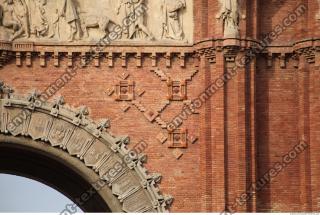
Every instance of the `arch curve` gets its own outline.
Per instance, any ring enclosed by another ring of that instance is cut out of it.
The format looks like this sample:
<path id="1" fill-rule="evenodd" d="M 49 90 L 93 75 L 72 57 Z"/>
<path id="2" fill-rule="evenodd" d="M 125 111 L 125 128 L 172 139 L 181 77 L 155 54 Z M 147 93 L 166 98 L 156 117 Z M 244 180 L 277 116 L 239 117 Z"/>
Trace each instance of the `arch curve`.
<path id="1" fill-rule="evenodd" d="M 157 186 L 161 179 L 161 175 L 155 173 L 150 175 L 147 170 L 143 165 L 146 160 L 144 155 L 133 153 L 125 147 L 129 142 L 129 137 L 115 137 L 105 130 L 109 125 L 109 120 L 103 120 L 97 124 L 87 117 L 88 111 L 86 107 L 82 107 L 76 110 L 66 107 L 62 98 L 57 99 L 53 104 L 42 100 L 36 91 L 27 97 L 13 94 L 12 89 L 2 83 L 0 83 L 0 143 L 14 142 L 20 142 L 18 141 L 43 143 L 49 149 L 45 151 L 50 155 L 53 149 L 61 151 L 63 150 L 66 158 L 63 162 L 70 166 L 75 158 L 81 161 L 83 166 L 90 169 L 95 172 L 97 178 L 107 184 L 112 195 L 105 199 L 106 203 L 112 211 L 137 212 L 166 212 L 172 201 L 172 197 L 161 194 Z M 31 141 L 24 141 L 28 139 Z"/>

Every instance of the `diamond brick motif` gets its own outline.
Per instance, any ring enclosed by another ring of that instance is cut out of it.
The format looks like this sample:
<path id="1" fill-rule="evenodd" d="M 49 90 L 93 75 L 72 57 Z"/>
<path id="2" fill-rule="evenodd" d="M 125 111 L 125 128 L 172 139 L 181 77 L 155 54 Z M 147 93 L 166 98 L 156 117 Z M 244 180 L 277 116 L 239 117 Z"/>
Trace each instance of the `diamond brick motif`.
<path id="1" fill-rule="evenodd" d="M 126 112 L 132 107 L 126 103 L 122 105 L 121 106 L 121 110 L 124 112 Z"/>
<path id="2" fill-rule="evenodd" d="M 112 87 L 113 88 L 108 88 L 106 92 L 108 96 L 111 96 L 115 91 L 116 90 Z"/>
<path id="3" fill-rule="evenodd" d="M 178 160 L 182 157 L 183 153 L 180 149 L 174 149 L 172 152 L 174 157 Z"/>
<path id="4" fill-rule="evenodd" d="M 169 133 L 169 148 L 187 148 L 187 130 L 177 129 Z"/>
<path id="5" fill-rule="evenodd" d="M 147 110 L 144 114 L 145 117 L 151 122 L 152 122 L 158 117 L 159 113 L 157 111 L 149 110 L 151 109 Z"/>
<path id="6" fill-rule="evenodd" d="M 120 78 L 124 80 L 126 80 L 130 75 L 126 72 L 124 72 L 120 75 L 119 76 Z"/>
<path id="7" fill-rule="evenodd" d="M 145 92 L 145 90 L 141 89 L 137 89 L 136 91 L 137 95 L 141 97 Z"/>
<path id="8" fill-rule="evenodd" d="M 156 137 L 162 145 L 164 143 L 168 140 L 166 139 L 168 139 L 166 135 L 165 137 L 165 133 L 164 135 L 161 131 Z"/>
<path id="9" fill-rule="evenodd" d="M 194 144 L 198 141 L 198 137 L 191 135 L 189 135 L 188 138 L 187 137 L 189 143 Z"/>

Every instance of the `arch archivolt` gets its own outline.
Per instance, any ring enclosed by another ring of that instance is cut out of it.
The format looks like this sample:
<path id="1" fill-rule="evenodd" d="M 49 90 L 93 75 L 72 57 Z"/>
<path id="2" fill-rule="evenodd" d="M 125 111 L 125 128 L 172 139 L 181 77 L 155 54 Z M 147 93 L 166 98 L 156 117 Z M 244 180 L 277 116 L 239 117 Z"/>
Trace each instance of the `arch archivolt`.
<path id="1" fill-rule="evenodd" d="M 50 147 L 60 148 L 66 152 L 71 157 L 75 157 L 81 160 L 86 167 L 91 168 L 98 175 L 101 180 L 105 181 L 114 195 L 110 201 L 119 201 L 122 206 L 122 210 L 126 212 L 165 212 L 172 201 L 172 197 L 162 195 L 157 186 L 161 178 L 160 174 L 149 174 L 147 170 L 143 165 L 146 160 L 144 155 L 136 155 L 125 146 L 129 143 L 129 137 L 115 137 L 106 131 L 109 123 L 108 120 L 102 120 L 98 125 L 87 117 L 88 112 L 86 108 L 82 107 L 77 110 L 73 110 L 63 105 L 63 99 L 57 99 L 55 103 L 41 102 L 39 95 L 34 93 L 27 97 L 15 95 L 3 85 L 0 88 L 0 131 L 2 135 L 19 137 L 24 138 L 31 138 L 32 140 L 46 142 Z"/>

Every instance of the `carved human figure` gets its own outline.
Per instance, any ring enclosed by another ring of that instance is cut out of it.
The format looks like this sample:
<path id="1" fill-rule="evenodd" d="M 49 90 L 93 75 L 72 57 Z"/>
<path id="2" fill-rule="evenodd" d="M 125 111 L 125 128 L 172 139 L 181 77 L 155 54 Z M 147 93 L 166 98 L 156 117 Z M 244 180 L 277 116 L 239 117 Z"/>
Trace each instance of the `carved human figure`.
<path id="1" fill-rule="evenodd" d="M 12 38 L 12 40 L 13 40 L 25 34 L 25 37 L 28 38 L 30 37 L 29 27 L 28 14 L 28 8 L 26 4 L 25 0 L 13 0 L 13 12 L 14 16 L 18 22 L 20 26 L 18 31 L 16 31 Z"/>
<path id="2" fill-rule="evenodd" d="M 14 19 L 14 17 L 13 0 L 5 0 L 3 5 L 1 7 L 1 25 L 7 28 L 13 29 L 15 33 L 19 28 L 19 24 L 18 21 Z"/>
<path id="3" fill-rule="evenodd" d="M 184 32 L 183 31 L 181 13 L 184 8 L 186 8 L 186 1 L 184 0 L 162 0 L 162 6 L 161 6 L 163 17 L 162 27 L 163 29 L 162 34 L 162 38 L 164 38 L 176 40 L 183 40 L 184 36 Z"/>
<path id="4" fill-rule="evenodd" d="M 49 26 L 47 17 L 46 13 L 45 8 L 44 8 L 47 2 L 45 1 L 47 0 L 29 0 L 28 2 L 28 6 L 30 15 L 29 17 L 30 23 L 30 27 L 31 33 L 36 35 L 38 37 L 43 36 L 47 33 Z"/>
<path id="5" fill-rule="evenodd" d="M 55 37 L 60 38 L 60 29 L 59 22 L 60 20 L 59 11 L 57 8 L 54 13 L 53 13 L 51 17 L 51 21 L 49 25 L 50 26 L 49 29 L 49 33 L 48 37 L 50 38 L 54 38 Z"/>
<path id="6" fill-rule="evenodd" d="M 22 36 L 24 33 L 27 38 L 29 38 L 29 34 L 28 15 L 28 10 L 24 0 L 5 0 L 2 9 L 2 20 L 1 24 L 5 27 L 13 30 L 13 34 L 11 38 L 11 40 L 17 39 L 17 38 Z"/>
<path id="7" fill-rule="evenodd" d="M 145 25 L 144 22 L 145 18 L 144 14 L 137 14 L 136 8 L 141 8 L 142 4 L 144 4 L 144 0 L 120 0 L 117 10 L 117 14 L 122 16 L 121 17 L 122 22 L 123 24 L 127 23 L 124 20 L 128 19 L 129 21 L 129 17 L 132 22 L 125 26 L 124 25 L 125 29 L 122 33 L 127 36 L 124 36 L 128 39 L 143 39 L 148 38 L 151 40 L 155 39 L 154 38 L 152 34 L 149 30 Z M 131 17 L 135 17 L 132 20 Z"/>
<path id="8" fill-rule="evenodd" d="M 217 18 L 223 20 L 224 32 L 224 37 L 227 38 L 239 38 L 240 35 L 239 30 L 240 19 L 239 4 L 238 0 L 223 0 L 223 4 L 220 12 L 218 13 Z"/>
<path id="9" fill-rule="evenodd" d="M 63 0 L 61 6 L 61 7 L 59 10 L 59 15 L 60 17 L 64 17 L 70 28 L 70 33 L 68 37 L 68 41 L 72 41 L 74 40 L 77 33 L 79 34 L 80 27 L 79 26 L 79 18 L 77 10 L 73 0 Z"/>

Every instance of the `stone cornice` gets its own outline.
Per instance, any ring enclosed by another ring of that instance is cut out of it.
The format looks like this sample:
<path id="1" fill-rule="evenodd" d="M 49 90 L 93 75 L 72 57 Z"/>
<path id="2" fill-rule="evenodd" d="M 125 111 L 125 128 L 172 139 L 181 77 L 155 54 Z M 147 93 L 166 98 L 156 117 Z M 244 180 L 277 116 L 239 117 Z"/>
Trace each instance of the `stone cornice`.
<path id="1" fill-rule="evenodd" d="M 320 38 L 314 38 L 297 41 L 289 45 L 270 45 L 266 46 L 260 41 L 248 38 L 246 39 L 208 39 L 196 42 L 192 45 L 178 43 L 174 45 L 170 43 L 143 43 L 139 42 L 133 43 L 113 43 L 104 47 L 103 44 L 98 45 L 94 43 L 71 43 L 67 44 L 49 43 L 37 43 L 24 41 L 18 42 L 12 42 L 0 41 L 0 66 L 4 66 L 9 59 L 16 58 L 17 67 L 21 65 L 21 59 L 24 55 L 28 66 L 31 66 L 32 56 L 38 56 L 41 60 L 40 66 L 46 66 L 46 56 L 52 56 L 55 61 L 54 65 L 59 67 L 59 58 L 64 57 L 72 60 L 75 56 L 79 56 L 84 61 L 91 56 L 95 59 L 95 65 L 99 67 L 101 58 L 109 59 L 109 64 L 112 68 L 114 58 L 118 57 L 124 60 L 122 64 L 125 68 L 129 55 L 135 57 L 139 68 L 141 65 L 141 57 L 148 56 L 152 58 L 152 66 L 157 66 L 157 58 L 163 57 L 170 62 L 173 56 L 177 56 L 182 61 L 185 61 L 185 57 L 197 57 L 203 55 L 208 59 L 210 63 L 215 63 L 215 53 L 218 51 L 228 50 L 232 47 L 237 50 L 255 50 L 254 53 L 258 55 L 276 56 L 301 55 L 305 56 L 310 63 L 314 63 L 316 54 L 320 48 Z M 184 62 L 180 64 L 185 66 Z M 73 65 L 71 62 L 69 66 Z"/>

